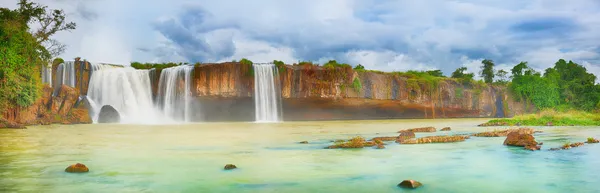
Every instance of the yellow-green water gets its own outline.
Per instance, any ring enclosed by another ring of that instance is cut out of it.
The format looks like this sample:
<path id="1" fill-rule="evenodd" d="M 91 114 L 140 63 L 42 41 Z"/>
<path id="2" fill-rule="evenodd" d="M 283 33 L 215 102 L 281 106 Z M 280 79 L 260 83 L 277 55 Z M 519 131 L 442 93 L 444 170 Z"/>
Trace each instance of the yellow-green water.
<path id="1" fill-rule="evenodd" d="M 0 129 L 0 192 L 256 192 L 443 192 L 600 192 L 600 144 L 590 144 L 564 151 L 547 151 L 551 147 L 557 147 L 566 142 L 579 142 L 588 137 L 600 138 L 600 127 L 537 127 L 545 132 L 534 135 L 538 141 L 544 142 L 542 151 L 533 152 L 502 145 L 504 138 L 481 138 L 473 137 L 464 142 L 445 144 L 402 145 L 391 143 L 384 149 L 367 148 L 351 150 L 323 149 L 336 139 L 346 139 L 358 135 L 368 138 L 379 136 L 396 136 L 399 129 L 425 126 L 452 127 L 453 131 L 430 134 L 417 133 L 417 136 L 468 133 L 495 129 L 474 127 L 485 119 L 449 119 L 442 120 L 337 121 L 333 122 L 289 122 L 274 124 L 240 123 L 208 123 L 176 125 L 61 125 L 29 127 L 25 130 Z M 396 185 L 404 179 L 414 179 L 422 182 L 425 186 L 415 190 L 399 189 Z M 86 164 L 90 169 L 90 173 L 78 174 L 65 173 L 64 168 L 78 162 Z M 224 171 L 223 166 L 229 163 L 237 165 L 239 170 Z M 298 144 L 306 139 L 310 144 Z"/>

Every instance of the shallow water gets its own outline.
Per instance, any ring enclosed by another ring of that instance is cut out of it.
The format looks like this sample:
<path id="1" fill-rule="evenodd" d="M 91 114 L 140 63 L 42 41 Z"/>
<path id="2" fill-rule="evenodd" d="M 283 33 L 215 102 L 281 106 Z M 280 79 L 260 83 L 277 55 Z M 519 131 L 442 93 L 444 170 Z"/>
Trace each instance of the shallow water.
<path id="1" fill-rule="evenodd" d="M 358 135 L 368 138 L 379 136 L 396 136 L 399 129 L 425 126 L 452 127 L 452 132 L 438 132 L 432 135 L 467 133 L 495 129 L 474 127 L 485 119 L 447 119 L 441 120 L 334 121 L 330 122 L 291 122 L 266 124 L 248 123 L 218 123 L 171 125 L 61 125 L 30 127 L 25 130 L 0 130 L 0 192 L 288 192 L 403 192 L 408 191 L 395 186 L 404 179 L 416 179 L 425 185 L 413 192 L 600 192 L 600 144 L 590 144 L 564 151 L 547 151 L 551 147 L 557 147 L 566 142 L 584 141 L 586 137 L 600 138 L 600 127 L 538 127 L 545 132 L 535 134 L 537 140 L 544 142 L 542 151 L 533 152 L 502 145 L 504 138 L 481 138 L 473 137 L 464 142 L 445 144 L 402 145 L 391 143 L 384 149 L 367 148 L 351 150 L 322 149 L 336 139 L 346 139 Z M 64 168 L 78 162 L 86 164 L 90 169 L 90 173 L 80 174 L 65 173 Z M 239 170 L 224 171 L 223 166 L 229 163 L 237 165 Z M 431 135 L 418 132 L 417 137 Z M 310 144 L 298 144 L 306 139 Z"/>

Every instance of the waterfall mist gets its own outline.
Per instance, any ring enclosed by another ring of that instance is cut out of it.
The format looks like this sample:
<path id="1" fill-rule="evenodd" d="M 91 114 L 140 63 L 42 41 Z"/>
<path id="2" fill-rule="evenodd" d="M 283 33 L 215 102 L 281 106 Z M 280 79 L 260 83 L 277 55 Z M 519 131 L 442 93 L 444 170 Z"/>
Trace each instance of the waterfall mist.
<path id="1" fill-rule="evenodd" d="M 160 74 L 157 97 L 157 105 L 162 111 L 163 115 L 176 121 L 190 122 L 194 113 L 194 108 L 191 108 L 192 96 L 192 74 L 195 66 L 184 65 L 175 67 L 163 69 Z"/>
<path id="2" fill-rule="evenodd" d="M 154 124 L 170 122 L 170 119 L 161 116 L 160 112 L 154 105 L 152 99 L 151 85 L 149 75 L 149 70 L 139 70 L 129 67 L 124 68 L 101 64 L 91 64 L 91 76 L 88 91 L 88 99 L 92 109 L 90 113 L 94 122 L 97 122 L 100 108 L 105 105 L 110 105 L 116 109 L 120 114 L 121 118 L 121 123 Z"/>

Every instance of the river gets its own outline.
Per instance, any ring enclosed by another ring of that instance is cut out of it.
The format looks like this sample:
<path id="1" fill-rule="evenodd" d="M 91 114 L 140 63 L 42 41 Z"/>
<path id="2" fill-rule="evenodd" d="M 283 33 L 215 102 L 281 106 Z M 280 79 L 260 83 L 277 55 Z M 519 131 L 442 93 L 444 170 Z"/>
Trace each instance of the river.
<path id="1" fill-rule="evenodd" d="M 337 139 L 346 139 L 359 135 L 369 138 L 377 136 L 397 136 L 397 130 L 422 126 L 451 127 L 451 132 L 417 133 L 417 136 L 457 134 L 495 130 L 501 127 L 480 128 L 475 126 L 487 119 L 439 119 L 435 120 L 390 120 L 264 123 L 201 123 L 174 125 L 143 125 L 109 124 L 33 126 L 23 130 L 0 129 L 0 192 L 247 192 L 405 192 L 397 184 L 405 179 L 414 179 L 424 184 L 413 192 L 600 192 L 600 144 L 589 144 L 568 150 L 548 151 L 549 147 L 557 147 L 566 142 L 584 141 L 588 137 L 600 138 L 600 127 L 534 127 L 544 132 L 535 134 L 536 139 L 544 143 L 541 151 L 527 151 L 520 148 L 502 146 L 504 138 L 483 138 L 475 137 L 459 143 L 404 145 L 390 143 L 383 149 L 368 148 L 347 150 L 339 149 L 322 149 Z M 63 172 L 66 167 L 77 162 L 86 164 L 90 169 L 90 173 L 76 174 Z M 223 166 L 230 163 L 238 166 L 237 170 L 223 171 Z M 306 140 L 308 144 L 297 143 Z"/>

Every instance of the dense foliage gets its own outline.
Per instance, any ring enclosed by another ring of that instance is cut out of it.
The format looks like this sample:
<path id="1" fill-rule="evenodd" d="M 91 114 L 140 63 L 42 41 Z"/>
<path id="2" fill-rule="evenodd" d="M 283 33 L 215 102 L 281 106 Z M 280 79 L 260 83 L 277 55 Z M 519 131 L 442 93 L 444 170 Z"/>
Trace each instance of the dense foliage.
<path id="1" fill-rule="evenodd" d="M 600 109 L 600 85 L 595 84 L 596 76 L 587 72 L 586 68 L 571 61 L 567 62 L 562 59 L 556 62 L 554 67 L 546 69 L 543 75 L 528 66 L 526 62 L 522 62 L 517 65 L 511 70 L 513 79 L 509 87 L 518 100 L 524 100 L 525 102 L 534 104 L 539 109 L 546 109 L 551 108 L 589 110 Z"/>
<path id="2" fill-rule="evenodd" d="M 481 66 L 481 71 L 480 73 L 483 78 L 485 83 L 492 83 L 494 79 L 495 74 L 494 73 L 494 64 L 492 60 L 484 59 L 482 62 L 483 66 Z"/>
<path id="3" fill-rule="evenodd" d="M 41 74 L 40 69 L 42 65 L 46 65 L 50 63 L 50 59 L 64 51 L 65 46 L 52 39 L 50 37 L 60 31 L 75 29 L 75 24 L 71 23 L 65 22 L 65 13 L 61 10 L 51 10 L 44 6 L 24 0 L 20 0 L 18 9 L 12 10 L 5 8 L 0 8 L 0 94 L 0 110 L 6 109 L 16 105 L 23 107 L 30 106 L 40 95 Z M 28 25 L 37 24 L 35 31 Z"/>
<path id="4" fill-rule="evenodd" d="M 136 69 L 150 69 L 154 68 L 158 70 L 159 69 L 169 68 L 172 67 L 182 65 L 184 65 L 184 63 L 175 63 L 171 62 L 167 63 L 145 63 L 135 62 L 131 62 L 130 66 Z"/>

